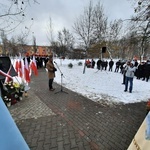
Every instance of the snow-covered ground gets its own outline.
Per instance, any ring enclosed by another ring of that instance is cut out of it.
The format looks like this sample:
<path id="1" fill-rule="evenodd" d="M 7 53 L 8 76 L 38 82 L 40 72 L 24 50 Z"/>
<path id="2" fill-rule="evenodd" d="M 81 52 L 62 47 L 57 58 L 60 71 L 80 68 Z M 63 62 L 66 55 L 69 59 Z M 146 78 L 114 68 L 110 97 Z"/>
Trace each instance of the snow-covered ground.
<path id="1" fill-rule="evenodd" d="M 86 68 L 85 72 L 83 75 L 83 70 L 84 66 L 79 66 L 78 63 L 82 61 L 83 65 L 85 60 L 71 60 L 67 59 L 63 60 L 58 59 L 54 59 L 54 61 L 58 64 L 55 64 L 55 65 L 57 69 L 56 76 L 54 80 L 55 83 L 61 84 L 61 73 L 63 74 L 62 83 L 63 86 L 82 95 L 87 97 L 93 101 L 100 102 L 104 100 L 110 102 L 121 103 L 119 102 L 128 103 L 133 103 L 137 102 L 146 101 L 150 98 L 150 79 L 149 82 L 138 80 L 137 81 L 136 77 L 134 78 L 133 83 L 133 91 L 132 93 L 126 92 L 124 92 L 124 85 L 122 84 L 123 80 L 123 76 L 121 73 L 109 72 L 107 67 L 107 71 L 97 71 L 96 66 L 96 64 L 94 69 L 90 68 Z M 69 62 L 73 64 L 73 68 L 69 68 L 68 66 Z M 114 64 L 113 69 L 114 70 L 115 69 L 115 65 Z"/>

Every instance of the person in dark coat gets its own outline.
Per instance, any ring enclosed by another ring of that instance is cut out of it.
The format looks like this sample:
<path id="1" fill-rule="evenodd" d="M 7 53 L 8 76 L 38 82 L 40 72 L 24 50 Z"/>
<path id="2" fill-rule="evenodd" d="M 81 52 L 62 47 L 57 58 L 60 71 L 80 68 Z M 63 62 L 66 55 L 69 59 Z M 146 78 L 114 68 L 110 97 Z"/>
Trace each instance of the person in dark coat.
<path id="1" fill-rule="evenodd" d="M 142 79 L 140 78 L 144 77 L 144 73 L 143 75 L 144 69 L 144 62 L 141 62 L 138 66 L 136 71 L 136 75 L 137 79 Z"/>
<path id="2" fill-rule="evenodd" d="M 41 68 L 40 67 L 40 61 L 38 56 L 35 57 L 35 58 L 37 66 L 37 69 Z"/>
<path id="3" fill-rule="evenodd" d="M 107 59 L 105 62 L 104 60 L 104 69 L 107 70 L 108 63 Z"/>
<path id="4" fill-rule="evenodd" d="M 144 68 L 144 73 L 145 75 L 143 79 L 144 81 L 146 78 L 146 82 L 148 82 L 150 75 L 150 61 L 148 59 L 147 61 Z"/>
<path id="5" fill-rule="evenodd" d="M 97 69 L 100 70 L 102 61 L 101 60 L 100 58 L 97 62 Z"/>
<path id="6" fill-rule="evenodd" d="M 138 67 L 139 64 L 137 60 L 135 58 L 134 62 L 134 66 L 137 67 Z"/>
<path id="7" fill-rule="evenodd" d="M 92 58 L 91 63 L 92 66 L 90 67 L 94 68 L 95 66 L 95 62 Z"/>
<path id="8" fill-rule="evenodd" d="M 30 64 L 30 63 L 31 59 L 30 61 L 30 56 L 27 57 L 28 64 Z"/>
<path id="9" fill-rule="evenodd" d="M 46 65 L 49 59 L 49 57 L 45 57 L 44 62 L 44 66 L 46 69 Z"/>
<path id="10" fill-rule="evenodd" d="M 120 62 L 120 73 L 124 74 L 123 73 L 124 71 L 124 66 L 125 62 Z"/>
<path id="11" fill-rule="evenodd" d="M 114 61 L 111 59 L 109 62 L 109 71 L 113 71 L 112 70 L 114 64 Z"/>
<path id="12" fill-rule="evenodd" d="M 139 63 L 138 63 L 137 59 L 133 59 L 134 64 L 135 68 L 136 66 L 137 68 L 135 72 L 135 76 L 137 77 L 137 71 Z"/>
<path id="13" fill-rule="evenodd" d="M 102 60 L 101 65 L 101 70 L 103 70 L 104 69 L 106 64 L 104 60 Z"/>
<path id="14" fill-rule="evenodd" d="M 43 56 L 39 57 L 39 67 L 42 68 L 43 66 L 43 61 L 42 57 Z"/>
<path id="15" fill-rule="evenodd" d="M 115 72 L 118 72 L 119 70 L 119 66 L 120 68 L 121 61 L 120 60 L 116 62 L 116 65 Z"/>

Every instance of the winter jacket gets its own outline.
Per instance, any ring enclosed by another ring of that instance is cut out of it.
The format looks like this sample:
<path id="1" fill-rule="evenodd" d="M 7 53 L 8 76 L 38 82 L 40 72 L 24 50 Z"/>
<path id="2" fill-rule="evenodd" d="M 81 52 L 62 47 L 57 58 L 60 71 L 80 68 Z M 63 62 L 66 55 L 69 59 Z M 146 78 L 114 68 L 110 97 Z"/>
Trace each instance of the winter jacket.
<path id="1" fill-rule="evenodd" d="M 109 66 L 111 67 L 115 64 L 114 63 L 112 60 L 109 62 Z"/>
<path id="2" fill-rule="evenodd" d="M 54 66 L 54 64 L 50 61 L 49 60 L 46 64 L 46 68 L 48 69 L 48 75 L 49 79 L 53 79 L 55 77 L 55 73 L 56 69 Z"/>
<path id="3" fill-rule="evenodd" d="M 150 76 L 150 62 L 148 62 L 145 64 L 144 73 L 145 71 L 145 76 Z"/>
<path id="4" fill-rule="evenodd" d="M 138 68 L 134 67 L 127 66 L 126 69 L 125 67 L 126 72 L 125 76 L 128 77 L 133 78 L 136 70 Z"/>

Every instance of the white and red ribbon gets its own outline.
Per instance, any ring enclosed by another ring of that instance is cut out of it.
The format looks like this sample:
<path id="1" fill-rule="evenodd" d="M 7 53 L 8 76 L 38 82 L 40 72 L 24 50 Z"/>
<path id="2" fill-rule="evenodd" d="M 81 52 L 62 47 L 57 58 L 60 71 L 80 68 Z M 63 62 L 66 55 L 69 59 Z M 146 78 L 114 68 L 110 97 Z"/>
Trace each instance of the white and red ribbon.
<path id="1" fill-rule="evenodd" d="M 6 73 L 1 70 L 0 69 L 0 74 L 13 80 L 13 77 Z"/>

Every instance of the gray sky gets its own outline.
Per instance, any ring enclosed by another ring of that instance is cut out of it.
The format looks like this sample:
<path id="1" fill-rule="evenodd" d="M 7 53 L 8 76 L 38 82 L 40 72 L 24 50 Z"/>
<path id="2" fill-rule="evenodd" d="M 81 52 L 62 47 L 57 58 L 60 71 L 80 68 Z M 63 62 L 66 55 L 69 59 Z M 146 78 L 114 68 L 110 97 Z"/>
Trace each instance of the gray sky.
<path id="1" fill-rule="evenodd" d="M 28 7 L 27 13 L 25 17 L 25 22 L 22 28 L 22 30 L 24 30 L 24 26 L 31 27 L 29 26 L 33 23 L 32 22 L 30 18 L 34 18 L 33 24 L 30 31 L 29 38 L 30 44 L 32 44 L 32 38 L 33 34 L 36 38 L 36 41 L 37 45 L 48 45 L 48 40 L 46 35 L 48 23 L 49 21 L 49 17 L 51 17 L 53 23 L 53 27 L 55 35 L 57 35 L 57 32 L 63 29 L 64 27 L 69 30 L 72 31 L 72 27 L 75 20 L 79 15 L 83 14 L 83 11 L 85 7 L 89 6 L 89 0 L 39 0 L 37 1 L 41 4 L 30 4 L 32 5 Z M 120 19 L 128 19 L 132 15 L 134 10 L 132 6 L 131 1 L 127 0 L 101 0 L 101 4 L 103 4 L 106 16 L 108 16 L 109 20 Z M 95 5 L 98 1 L 99 0 L 93 0 Z"/>

